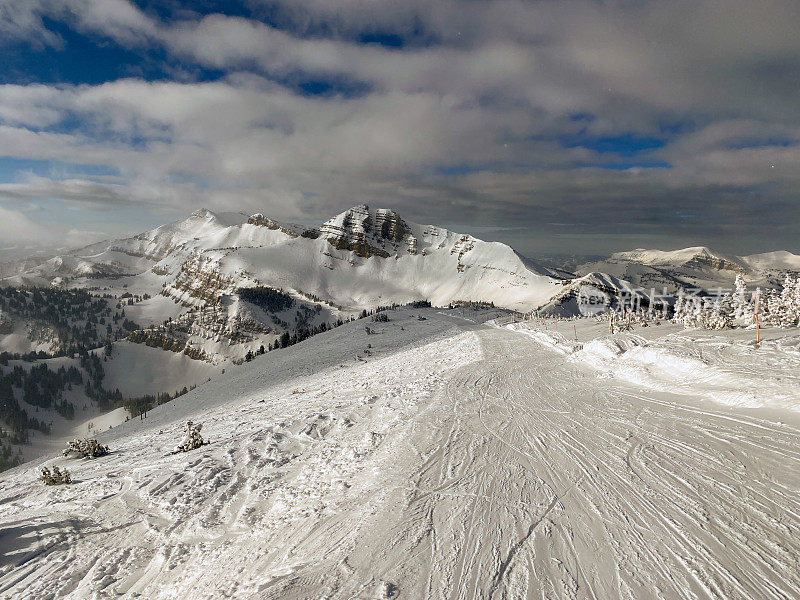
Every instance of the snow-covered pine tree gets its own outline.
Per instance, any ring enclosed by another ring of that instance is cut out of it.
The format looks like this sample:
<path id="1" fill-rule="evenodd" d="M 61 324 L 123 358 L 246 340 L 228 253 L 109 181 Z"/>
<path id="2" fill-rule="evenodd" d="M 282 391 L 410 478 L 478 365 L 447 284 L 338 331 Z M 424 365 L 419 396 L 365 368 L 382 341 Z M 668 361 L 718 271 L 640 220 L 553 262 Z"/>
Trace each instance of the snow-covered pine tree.
<path id="1" fill-rule="evenodd" d="M 692 322 L 691 326 L 698 328 L 707 328 L 707 317 L 710 315 L 712 303 L 711 299 L 707 297 L 696 297 L 693 305 Z"/>
<path id="2" fill-rule="evenodd" d="M 770 289 L 765 296 L 765 300 L 761 306 L 762 310 L 764 324 L 772 325 L 776 326 L 780 325 L 782 318 L 782 309 L 781 296 L 774 289 Z"/>
<path id="3" fill-rule="evenodd" d="M 711 305 L 711 307 L 706 317 L 705 327 L 716 330 L 729 328 L 732 327 L 732 315 L 733 313 L 731 299 L 728 294 L 719 294 Z"/>
<path id="4" fill-rule="evenodd" d="M 109 448 L 100 444 L 96 439 L 84 438 L 86 439 L 74 439 L 68 443 L 68 448 L 64 450 L 62 454 L 66 457 L 73 456 L 80 458 L 94 458 L 109 454 Z"/>
<path id="5" fill-rule="evenodd" d="M 794 325 L 800 326 L 800 274 L 794 275 L 793 292 L 790 302 L 790 310 L 794 315 Z"/>
<path id="6" fill-rule="evenodd" d="M 187 452 L 200 447 L 205 443 L 200 433 L 203 425 L 199 423 L 195 424 L 191 421 L 188 421 L 186 427 L 184 438 L 181 444 L 176 448 L 176 452 Z"/>
<path id="7" fill-rule="evenodd" d="M 798 293 L 798 283 L 800 283 L 800 278 L 796 279 L 787 273 L 783 283 L 783 289 L 780 296 L 780 313 L 778 325 L 782 327 L 791 327 L 797 325 L 798 321 L 798 315 L 800 312 L 800 299 L 797 297 Z"/>
<path id="8" fill-rule="evenodd" d="M 737 273 L 734 287 L 734 291 L 731 300 L 733 314 L 732 318 L 746 326 L 754 324 L 754 306 L 751 302 L 746 289 L 746 284 L 742 275 Z"/>
<path id="9" fill-rule="evenodd" d="M 679 289 L 674 307 L 673 318 L 673 322 L 680 322 L 683 317 L 684 313 L 684 308 L 685 300 L 684 293 L 683 289 Z"/>
<path id="10" fill-rule="evenodd" d="M 703 327 L 703 298 L 693 295 L 685 300 L 685 314 L 682 321 L 685 327 Z"/>

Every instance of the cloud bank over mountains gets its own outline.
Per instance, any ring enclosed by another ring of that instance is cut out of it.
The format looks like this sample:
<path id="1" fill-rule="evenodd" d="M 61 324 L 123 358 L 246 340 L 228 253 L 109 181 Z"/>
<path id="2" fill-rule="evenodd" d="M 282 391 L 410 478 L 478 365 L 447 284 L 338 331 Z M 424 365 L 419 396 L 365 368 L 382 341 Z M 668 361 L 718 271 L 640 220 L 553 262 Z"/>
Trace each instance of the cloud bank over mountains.
<path id="1" fill-rule="evenodd" d="M 259 211 L 281 219 L 312 221 L 361 202 L 396 208 L 416 221 L 489 229 L 488 237 L 512 243 L 523 252 L 605 252 L 652 241 L 650 245 L 708 243 L 739 254 L 783 247 L 799 251 L 796 231 L 800 218 L 800 117 L 796 104 L 800 86 L 800 5 L 793 1 L 675 1 L 546 2 L 488 1 L 385 2 L 307 0 L 179 3 L 115 0 L 34 0 L 23 3 L 0 0 L 0 55 L 8 66 L 0 82 L 0 186 L 1 234 L 13 240 L 25 222 L 41 235 L 132 232 L 205 206 L 215 210 Z"/>

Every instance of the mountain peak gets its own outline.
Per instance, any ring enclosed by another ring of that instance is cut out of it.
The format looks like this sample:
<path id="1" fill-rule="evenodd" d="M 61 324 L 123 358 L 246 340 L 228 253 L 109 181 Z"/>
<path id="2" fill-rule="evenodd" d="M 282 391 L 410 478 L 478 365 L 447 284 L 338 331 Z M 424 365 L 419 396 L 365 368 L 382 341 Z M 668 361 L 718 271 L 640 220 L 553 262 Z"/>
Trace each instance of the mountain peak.
<path id="1" fill-rule="evenodd" d="M 193 212 L 192 212 L 190 216 L 193 217 L 205 219 L 216 219 L 217 215 L 209 209 L 205 208 L 201 208 Z"/>
<path id="2" fill-rule="evenodd" d="M 619 252 L 612 254 L 610 258 L 622 260 L 640 262 L 644 264 L 657 265 L 664 265 L 684 263 L 696 258 L 717 258 L 726 260 L 730 260 L 730 257 L 712 250 L 708 247 L 704 246 L 697 246 L 680 249 L 667 251 L 655 249 L 638 248 L 634 250 Z"/>
<path id="3" fill-rule="evenodd" d="M 409 226 L 396 211 L 389 209 L 371 210 L 368 205 L 362 204 L 353 207 L 325 222 L 320 229 L 321 236 L 337 248 L 350 250 L 363 257 L 379 256 L 384 258 L 404 247 L 410 254 L 417 254 L 417 241 Z"/>

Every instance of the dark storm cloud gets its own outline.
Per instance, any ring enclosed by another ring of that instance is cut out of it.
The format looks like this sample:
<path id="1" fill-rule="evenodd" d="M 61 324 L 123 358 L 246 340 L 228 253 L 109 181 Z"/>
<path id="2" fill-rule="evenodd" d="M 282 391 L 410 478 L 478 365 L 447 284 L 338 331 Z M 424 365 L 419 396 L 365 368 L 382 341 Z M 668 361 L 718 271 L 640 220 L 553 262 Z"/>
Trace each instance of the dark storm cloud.
<path id="1" fill-rule="evenodd" d="M 800 249 L 797 235 L 800 173 L 800 116 L 796 108 L 800 82 L 800 4 L 793 0 L 549 2 L 439 0 L 394 2 L 305 0 L 183 3 L 115 0 L 32 0 L 23 4 L 0 0 L 1 52 L 69 52 L 76 36 L 101 48 L 116 47 L 130 77 L 121 79 L 86 62 L 86 77 L 38 78 L 34 60 L 24 78 L 0 86 L 0 152 L 8 158 L 104 166 L 119 175 L 112 183 L 94 178 L 19 175 L 0 184 L 0 197 L 21 202 L 45 198 L 86 207 L 138 204 L 144 224 L 199 207 L 263 211 L 281 218 L 318 219 L 360 202 L 397 208 L 413 219 L 467 227 L 490 225 L 525 252 L 540 252 L 549 242 L 555 251 L 624 249 L 630 239 L 691 240 L 731 250 Z"/>

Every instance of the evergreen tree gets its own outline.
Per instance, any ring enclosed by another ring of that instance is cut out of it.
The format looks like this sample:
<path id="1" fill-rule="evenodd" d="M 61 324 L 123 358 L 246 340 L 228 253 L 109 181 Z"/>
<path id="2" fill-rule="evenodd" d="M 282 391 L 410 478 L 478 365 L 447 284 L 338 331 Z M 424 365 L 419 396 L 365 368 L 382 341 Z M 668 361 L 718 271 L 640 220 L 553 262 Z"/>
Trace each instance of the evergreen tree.
<path id="1" fill-rule="evenodd" d="M 203 425 L 199 423 L 195 424 L 191 421 L 188 421 L 186 427 L 185 434 L 182 443 L 176 448 L 176 452 L 187 452 L 200 447 L 205 443 L 200 433 Z"/>
<path id="2" fill-rule="evenodd" d="M 737 273 L 734 288 L 734 292 L 731 299 L 733 314 L 733 319 L 742 322 L 746 327 L 754 323 L 755 314 L 754 305 L 747 293 L 746 284 L 742 275 Z"/>

